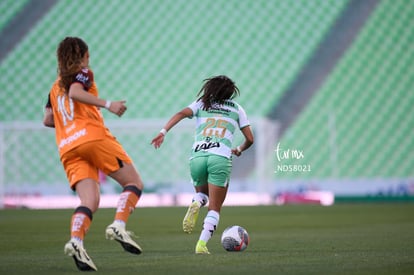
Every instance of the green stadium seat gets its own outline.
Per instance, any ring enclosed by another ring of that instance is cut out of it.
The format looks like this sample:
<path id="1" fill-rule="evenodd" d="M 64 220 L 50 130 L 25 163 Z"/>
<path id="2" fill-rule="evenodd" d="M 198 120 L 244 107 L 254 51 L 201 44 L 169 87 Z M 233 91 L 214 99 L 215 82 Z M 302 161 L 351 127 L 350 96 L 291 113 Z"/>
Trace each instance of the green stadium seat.
<path id="1" fill-rule="evenodd" d="M 0 1 L 0 9 L 1 13 L 0 22 L 0 31 L 2 31 L 6 24 L 21 10 L 28 1 L 29 0 L 17 0 L 19 1 L 13 0 L 4 0 Z"/>
<path id="2" fill-rule="evenodd" d="M 412 18 L 414 11 L 414 1 L 381 1 L 355 41 L 324 84 L 281 141 L 284 146 L 293 148 L 298 147 L 305 151 L 305 162 L 312 165 L 312 173 L 280 173 L 274 176 L 278 179 L 302 179 L 306 180 L 338 178 L 342 179 L 363 178 L 400 178 L 413 177 L 412 168 L 414 164 L 412 132 L 414 95 L 411 91 L 414 84 L 414 70 L 411 65 L 414 61 Z M 286 163 L 296 163 L 292 160 Z"/>

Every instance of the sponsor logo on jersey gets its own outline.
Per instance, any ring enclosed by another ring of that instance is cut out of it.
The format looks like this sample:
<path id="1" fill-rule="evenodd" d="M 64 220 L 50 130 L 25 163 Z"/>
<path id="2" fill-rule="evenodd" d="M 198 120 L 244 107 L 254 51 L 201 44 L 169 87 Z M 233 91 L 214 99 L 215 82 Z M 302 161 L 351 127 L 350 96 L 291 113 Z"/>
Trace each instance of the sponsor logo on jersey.
<path id="1" fill-rule="evenodd" d="M 194 151 L 197 152 L 201 150 L 208 150 L 212 148 L 216 148 L 220 147 L 220 143 L 218 142 L 206 142 L 199 144 L 195 147 Z"/>
<path id="2" fill-rule="evenodd" d="M 69 144 L 86 135 L 87 133 L 86 129 L 82 129 L 69 136 L 66 138 L 62 139 L 59 145 L 59 148 L 61 148 Z"/>

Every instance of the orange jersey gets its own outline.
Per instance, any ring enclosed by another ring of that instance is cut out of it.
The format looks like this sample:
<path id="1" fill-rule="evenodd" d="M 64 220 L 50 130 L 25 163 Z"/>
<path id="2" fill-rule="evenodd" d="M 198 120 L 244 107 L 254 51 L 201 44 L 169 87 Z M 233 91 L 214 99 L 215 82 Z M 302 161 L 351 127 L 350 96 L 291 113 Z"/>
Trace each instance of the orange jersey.
<path id="1" fill-rule="evenodd" d="M 59 85 L 59 78 L 53 85 L 49 94 L 49 101 L 47 106 L 52 107 L 54 119 L 56 136 L 56 142 L 61 156 L 65 153 L 78 146 L 87 142 L 103 139 L 106 136 L 112 136 L 104 124 L 103 118 L 99 107 L 79 102 L 71 99 Z M 81 83 L 84 87 L 85 91 L 98 97 L 98 90 L 93 78 L 93 72 L 85 68 L 77 74 L 74 82 Z"/>

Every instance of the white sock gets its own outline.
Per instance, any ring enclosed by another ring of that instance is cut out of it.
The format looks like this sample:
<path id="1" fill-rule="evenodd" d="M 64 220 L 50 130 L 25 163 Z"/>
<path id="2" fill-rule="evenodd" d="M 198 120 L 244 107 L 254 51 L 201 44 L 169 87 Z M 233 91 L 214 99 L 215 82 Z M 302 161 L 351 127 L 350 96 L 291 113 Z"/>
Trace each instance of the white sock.
<path id="1" fill-rule="evenodd" d="M 203 227 L 203 229 L 200 235 L 200 240 L 202 240 L 206 242 L 207 243 L 212 236 L 214 232 L 217 228 L 217 226 L 219 222 L 220 214 L 217 212 L 213 210 L 209 210 L 204 220 Z"/>
<path id="2" fill-rule="evenodd" d="M 114 220 L 114 223 L 116 223 L 122 227 L 124 230 L 126 226 L 126 223 L 124 221 L 120 220 Z"/>
<path id="3" fill-rule="evenodd" d="M 83 240 L 78 237 L 71 237 L 71 241 L 72 240 L 79 242 L 82 246 L 83 244 Z"/>
<path id="4" fill-rule="evenodd" d="M 206 205 L 208 201 L 208 196 L 206 194 L 199 192 L 197 193 L 196 193 L 193 197 L 192 201 L 194 202 L 195 201 L 199 202 L 201 206 L 202 207 Z"/>

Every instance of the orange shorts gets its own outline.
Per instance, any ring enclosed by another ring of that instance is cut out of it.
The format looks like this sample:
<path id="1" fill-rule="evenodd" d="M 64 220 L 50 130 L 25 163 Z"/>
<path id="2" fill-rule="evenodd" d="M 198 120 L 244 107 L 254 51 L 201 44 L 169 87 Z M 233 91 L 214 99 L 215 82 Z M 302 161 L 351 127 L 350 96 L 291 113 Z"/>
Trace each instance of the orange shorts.
<path id="1" fill-rule="evenodd" d="M 100 170 L 107 175 L 118 170 L 122 167 L 122 163 L 132 163 L 132 160 L 124 150 L 121 144 L 113 137 L 107 137 L 105 139 L 88 142 L 80 145 L 67 152 L 61 156 L 61 161 L 62 163 L 71 187 L 74 191 L 77 182 L 84 179 L 89 178 L 99 182 L 99 170 Z"/>

